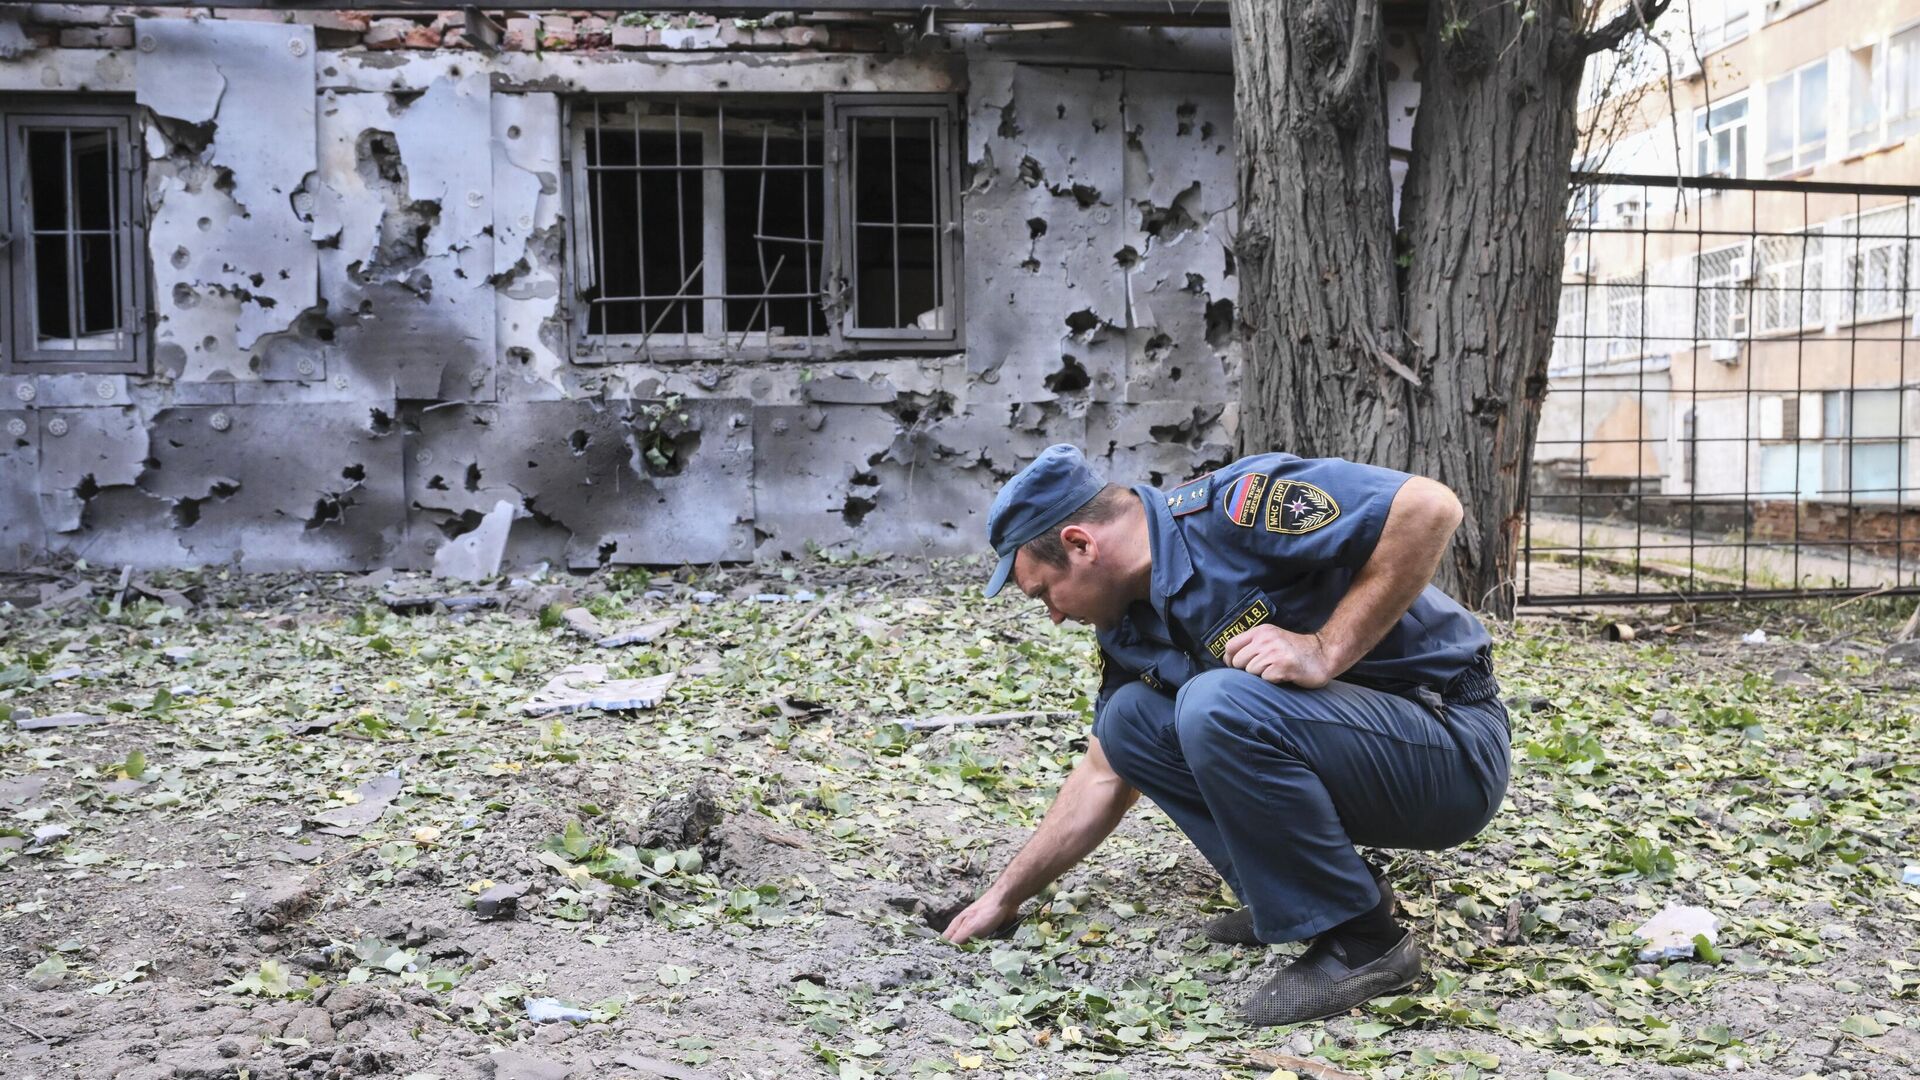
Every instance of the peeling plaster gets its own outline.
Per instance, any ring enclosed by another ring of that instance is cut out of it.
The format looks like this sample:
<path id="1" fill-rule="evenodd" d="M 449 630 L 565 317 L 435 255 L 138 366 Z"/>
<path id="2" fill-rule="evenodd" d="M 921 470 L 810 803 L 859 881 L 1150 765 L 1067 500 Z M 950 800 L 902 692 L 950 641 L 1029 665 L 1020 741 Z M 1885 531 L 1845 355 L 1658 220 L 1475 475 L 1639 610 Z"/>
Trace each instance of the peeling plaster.
<path id="1" fill-rule="evenodd" d="M 150 237 L 154 253 L 155 302 L 161 313 L 158 341 L 205 351 L 205 338 L 246 351 L 264 334 L 286 329 L 317 298 L 317 268 L 306 227 L 296 210 L 293 197 L 315 165 L 314 143 L 304 135 L 314 129 L 314 40 L 311 26 L 169 19 L 137 19 L 136 100 L 166 119 L 203 129 L 209 141 L 201 152 L 176 143 L 172 155 L 149 166 Z M 186 374 L 204 378 L 214 373 L 208 357 L 197 367 L 189 354 Z M 195 311 L 209 295 L 224 300 L 201 314 Z"/>

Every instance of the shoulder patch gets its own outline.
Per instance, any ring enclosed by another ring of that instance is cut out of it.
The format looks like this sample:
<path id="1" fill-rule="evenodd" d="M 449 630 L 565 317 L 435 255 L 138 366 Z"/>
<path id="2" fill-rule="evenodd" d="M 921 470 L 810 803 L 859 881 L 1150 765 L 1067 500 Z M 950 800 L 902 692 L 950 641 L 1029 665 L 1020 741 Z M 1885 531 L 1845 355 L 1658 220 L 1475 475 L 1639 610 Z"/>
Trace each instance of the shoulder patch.
<path id="1" fill-rule="evenodd" d="M 1259 516 L 1260 501 L 1269 479 L 1265 473 L 1250 473 L 1234 483 L 1222 507 L 1224 513 L 1233 523 L 1242 527 L 1251 528 Z"/>
<path id="2" fill-rule="evenodd" d="M 1268 532 L 1290 535 L 1301 535 L 1320 529 L 1340 516 L 1340 507 L 1331 495 L 1316 485 L 1299 481 L 1282 480 L 1273 484 L 1266 504 L 1265 527 Z"/>
<path id="3" fill-rule="evenodd" d="M 1181 516 L 1205 509 L 1208 504 L 1211 484 L 1211 473 L 1185 483 L 1167 494 L 1167 506 L 1174 516 Z"/>

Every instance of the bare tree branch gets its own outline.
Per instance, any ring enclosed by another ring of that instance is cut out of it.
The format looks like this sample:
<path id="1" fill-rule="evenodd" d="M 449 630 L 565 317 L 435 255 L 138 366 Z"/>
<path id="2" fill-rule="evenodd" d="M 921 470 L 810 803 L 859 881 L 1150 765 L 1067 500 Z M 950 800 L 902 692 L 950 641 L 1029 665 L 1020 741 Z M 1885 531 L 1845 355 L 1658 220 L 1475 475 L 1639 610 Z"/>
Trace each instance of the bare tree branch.
<path id="1" fill-rule="evenodd" d="M 1372 73 L 1370 58 L 1378 43 L 1380 31 L 1380 0 L 1355 0 L 1355 10 L 1345 59 L 1329 80 L 1322 102 L 1337 115 L 1342 115 L 1349 107 L 1362 84 L 1361 80 Z"/>
<path id="2" fill-rule="evenodd" d="M 1606 24 L 1582 35 L 1576 54 L 1582 59 L 1597 52 L 1616 48 L 1632 31 L 1645 29 L 1671 7 L 1673 0 L 1629 0 L 1628 7 Z"/>

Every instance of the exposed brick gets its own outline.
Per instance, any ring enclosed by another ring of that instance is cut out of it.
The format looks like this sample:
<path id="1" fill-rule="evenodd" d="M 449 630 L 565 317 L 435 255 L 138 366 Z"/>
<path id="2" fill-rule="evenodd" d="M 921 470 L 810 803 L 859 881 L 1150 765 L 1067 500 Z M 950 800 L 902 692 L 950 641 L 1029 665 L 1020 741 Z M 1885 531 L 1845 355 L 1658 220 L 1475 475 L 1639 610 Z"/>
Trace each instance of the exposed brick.
<path id="1" fill-rule="evenodd" d="M 608 22 L 605 18 L 594 16 L 578 19 L 575 28 L 580 35 L 603 34 L 608 31 Z"/>
<path id="2" fill-rule="evenodd" d="M 416 25 L 405 34 L 404 44 L 407 49 L 435 49 L 441 46 L 443 38 L 441 32 L 430 26 Z"/>
<path id="3" fill-rule="evenodd" d="M 638 49 L 657 48 L 660 43 L 658 31 L 646 26 L 614 25 L 610 31 L 612 44 L 615 48 L 628 49 Z"/>
<path id="4" fill-rule="evenodd" d="M 826 32 L 816 27 L 804 26 L 786 27 L 781 32 L 783 39 L 787 45 L 804 48 L 814 48 L 823 47 L 826 43 Z"/>
<path id="5" fill-rule="evenodd" d="M 62 48 L 92 48 L 125 49 L 133 47 L 133 31 L 131 27 L 119 26 L 104 27 L 77 27 L 60 30 L 59 43 Z"/>
<path id="6" fill-rule="evenodd" d="M 417 26 L 410 19 L 396 18 L 383 18 L 372 21 L 364 37 L 364 44 L 371 49 L 398 49 L 404 47 L 407 34 Z"/>
<path id="7" fill-rule="evenodd" d="M 764 48 L 783 48 L 787 44 L 783 32 L 779 29 L 762 27 L 753 30 L 752 42 L 755 47 Z"/>
<path id="8" fill-rule="evenodd" d="M 534 51 L 539 45 L 540 23 L 538 19 L 529 17 L 513 17 L 506 20 L 502 43 L 505 49 L 519 51 Z"/>
<path id="9" fill-rule="evenodd" d="M 669 28 L 660 32 L 662 46 L 669 49 L 690 50 L 706 50 L 719 48 L 721 44 L 717 26 L 681 29 Z"/>
<path id="10" fill-rule="evenodd" d="M 318 31 L 325 30 L 363 34 L 369 29 L 370 18 L 362 13 L 342 11 L 298 11 L 293 13 L 292 22 L 313 27 Z"/>
<path id="11" fill-rule="evenodd" d="M 572 46 L 577 41 L 577 33 L 575 23 L 571 17 L 558 15 L 547 15 L 540 18 L 540 37 L 543 48 L 565 49 Z"/>
<path id="12" fill-rule="evenodd" d="M 24 21 L 42 26 L 69 27 L 107 25 L 116 11 L 111 5 L 30 4 Z"/>
<path id="13" fill-rule="evenodd" d="M 289 12 L 252 8 L 221 8 L 216 13 L 217 17 L 230 21 L 244 21 L 270 23 L 286 23 L 290 21 Z"/>

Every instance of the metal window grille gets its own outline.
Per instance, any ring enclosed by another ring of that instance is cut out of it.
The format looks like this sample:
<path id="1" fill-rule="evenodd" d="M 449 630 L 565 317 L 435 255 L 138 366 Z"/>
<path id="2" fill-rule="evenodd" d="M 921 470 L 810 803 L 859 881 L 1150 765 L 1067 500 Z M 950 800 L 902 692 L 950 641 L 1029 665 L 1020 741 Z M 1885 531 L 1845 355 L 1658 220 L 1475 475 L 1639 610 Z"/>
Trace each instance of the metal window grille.
<path id="1" fill-rule="evenodd" d="M 858 349 L 865 338 L 909 348 L 957 346 L 958 301 L 952 104 L 946 99 L 791 95 L 776 97 L 642 97 L 584 100 L 573 109 L 570 134 L 578 334 L 587 360 L 687 356 L 815 355 Z"/>
<path id="2" fill-rule="evenodd" d="M 1701 600 L 1920 591 L 1920 186 L 1580 174 L 1575 182 L 1644 208 L 1640 216 L 1574 222 L 1530 488 L 1516 592 L 1523 603 Z"/>
<path id="3" fill-rule="evenodd" d="M 135 127 L 131 107 L 36 100 L 30 107 L 0 111 L 0 174 L 6 178 L 7 197 L 0 200 L 0 295 L 9 299 L 0 315 L 0 365 L 13 372 L 134 372 L 144 368 L 142 323 L 146 282 L 138 162 L 132 138 Z"/>

